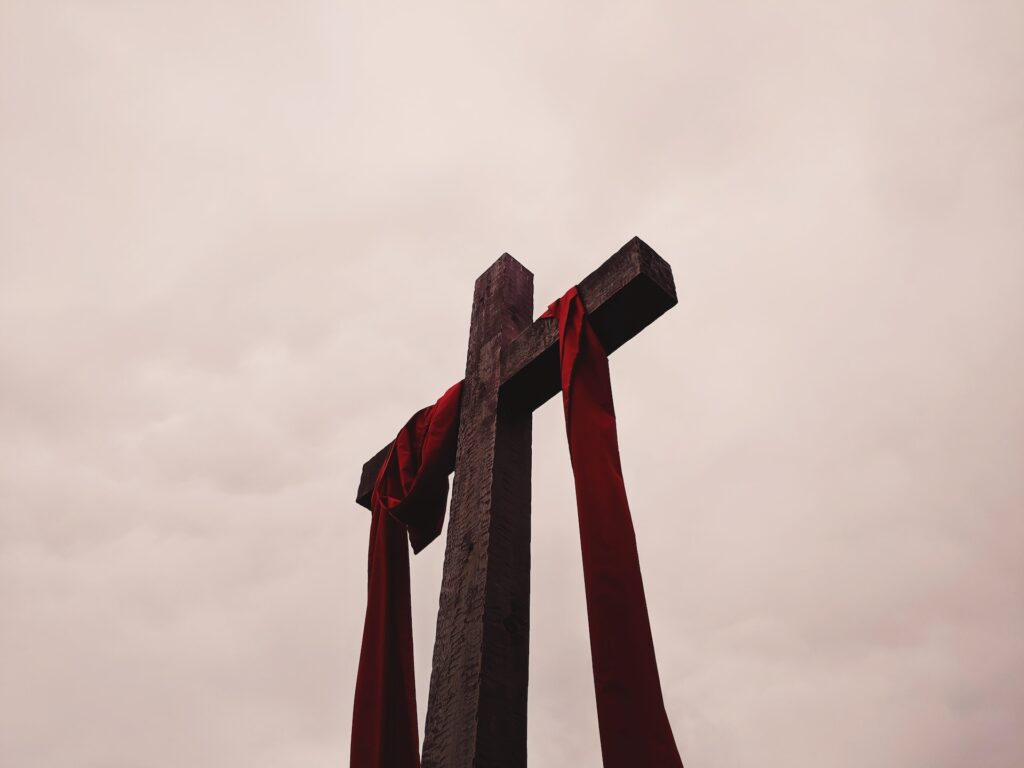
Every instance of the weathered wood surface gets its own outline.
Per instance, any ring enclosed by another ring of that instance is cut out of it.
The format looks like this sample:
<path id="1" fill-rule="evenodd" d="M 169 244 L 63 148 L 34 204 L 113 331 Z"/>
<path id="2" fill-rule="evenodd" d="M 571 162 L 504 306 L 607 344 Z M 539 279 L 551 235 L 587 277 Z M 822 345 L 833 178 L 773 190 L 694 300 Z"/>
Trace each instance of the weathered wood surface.
<path id="1" fill-rule="evenodd" d="M 677 303 L 677 299 L 671 268 L 659 255 L 638 237 L 634 237 L 578 285 L 593 326 L 610 354 Z M 500 374 L 502 399 L 518 407 L 537 408 L 560 390 L 557 345 L 557 322 L 552 318 L 535 320 L 500 352 Z M 389 444 L 364 464 L 355 500 L 368 509 L 373 485 Z"/>
<path id="2" fill-rule="evenodd" d="M 424 768 L 523 768 L 526 764 L 528 667 L 532 411 L 560 390 L 557 320 L 550 318 L 533 320 L 533 275 L 506 253 L 476 281 L 454 478 L 422 758 Z M 593 326 L 610 354 L 678 302 L 670 267 L 650 247 L 635 237 L 578 285 Z M 368 508 L 374 480 L 391 444 L 364 464 L 356 501 Z"/>
<path id="3" fill-rule="evenodd" d="M 533 275 L 506 253 L 479 278 L 475 288 L 454 477 L 422 758 L 423 768 L 525 767 L 528 665 L 532 409 L 499 400 L 502 350 L 532 322 Z"/>
<path id="4" fill-rule="evenodd" d="M 635 237 L 577 285 L 594 329 L 609 355 L 677 303 L 671 267 L 639 237 Z M 561 389 L 558 355 L 558 327 L 556 318 L 541 318 L 536 321 L 504 350 L 502 356 L 502 393 L 532 409 L 544 403 Z"/>

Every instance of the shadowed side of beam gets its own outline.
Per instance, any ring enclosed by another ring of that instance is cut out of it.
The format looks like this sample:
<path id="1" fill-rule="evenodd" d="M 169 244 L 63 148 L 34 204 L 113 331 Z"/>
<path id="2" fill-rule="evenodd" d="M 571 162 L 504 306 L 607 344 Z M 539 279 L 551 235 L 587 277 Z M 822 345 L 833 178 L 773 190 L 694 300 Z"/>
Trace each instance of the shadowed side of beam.
<path id="1" fill-rule="evenodd" d="M 370 500 L 377 475 L 392 445 L 393 441 L 385 446 L 363 465 L 356 500 L 358 504 L 370 509 Z"/>
<path id="2" fill-rule="evenodd" d="M 659 255 L 638 237 L 634 238 L 577 285 L 593 326 L 608 353 L 612 353 L 677 303 L 677 298 L 671 268 Z M 537 408 L 560 390 L 557 322 L 555 318 L 543 318 L 536 321 L 502 351 L 502 395 L 524 407 Z"/>
<path id="3" fill-rule="evenodd" d="M 634 237 L 577 285 L 594 328 L 609 355 L 676 304 L 677 299 L 671 267 L 654 250 L 638 237 Z M 518 407 L 535 409 L 560 391 L 557 321 L 553 318 L 537 319 L 501 351 L 501 392 L 503 400 Z M 370 496 L 377 474 L 390 444 L 364 464 L 356 501 L 369 510 Z"/>

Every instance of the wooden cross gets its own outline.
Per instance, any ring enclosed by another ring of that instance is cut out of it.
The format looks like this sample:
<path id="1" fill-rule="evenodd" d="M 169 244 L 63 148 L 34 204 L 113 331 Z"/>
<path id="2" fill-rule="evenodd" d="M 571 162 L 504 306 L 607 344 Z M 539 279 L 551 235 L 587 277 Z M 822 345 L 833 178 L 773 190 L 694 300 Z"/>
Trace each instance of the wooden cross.
<path id="1" fill-rule="evenodd" d="M 423 768 L 459 768 L 526 765 L 530 565 L 532 411 L 560 391 L 557 321 L 553 318 L 533 319 L 533 274 L 505 253 L 475 283 L 458 441 L 422 757 Z M 670 266 L 639 238 L 634 238 L 577 286 L 593 326 L 609 355 L 678 302 Z M 369 508 L 373 484 L 390 444 L 364 464 L 356 502 Z"/>

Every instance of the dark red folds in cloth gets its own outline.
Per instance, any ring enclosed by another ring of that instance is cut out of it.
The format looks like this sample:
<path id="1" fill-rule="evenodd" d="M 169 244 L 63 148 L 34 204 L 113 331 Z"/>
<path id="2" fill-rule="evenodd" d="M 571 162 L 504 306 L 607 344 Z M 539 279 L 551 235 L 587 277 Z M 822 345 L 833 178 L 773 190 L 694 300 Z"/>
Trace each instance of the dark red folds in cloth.
<path id="1" fill-rule="evenodd" d="M 561 379 L 567 433 L 576 489 L 593 670 L 604 768 L 682 768 L 682 764 L 664 706 L 632 522 L 621 469 L 607 355 L 588 318 L 575 286 L 544 313 L 558 318 Z"/>
<path id="2" fill-rule="evenodd" d="M 435 404 L 416 413 L 399 432 L 377 476 L 371 499 L 372 518 L 368 560 L 368 596 L 355 694 L 350 759 L 352 768 L 418 768 L 420 764 L 413 656 L 408 544 L 417 552 L 436 538 L 441 531 L 448 492 L 448 476 L 454 469 L 462 382 L 451 387 Z"/>
<path id="3" fill-rule="evenodd" d="M 568 440 L 576 488 L 593 670 L 604 768 L 683 768 L 663 703 L 631 516 L 622 478 L 607 355 L 591 325 L 575 287 L 544 314 L 558 319 L 561 379 Z M 355 768 L 417 768 L 420 764 L 413 660 L 407 537 L 416 553 L 438 536 L 441 531 L 450 475 L 454 465 L 462 383 L 453 386 L 435 405 L 416 413 L 399 433 L 377 477 L 372 497 L 368 601 L 356 687 L 350 764 Z"/>

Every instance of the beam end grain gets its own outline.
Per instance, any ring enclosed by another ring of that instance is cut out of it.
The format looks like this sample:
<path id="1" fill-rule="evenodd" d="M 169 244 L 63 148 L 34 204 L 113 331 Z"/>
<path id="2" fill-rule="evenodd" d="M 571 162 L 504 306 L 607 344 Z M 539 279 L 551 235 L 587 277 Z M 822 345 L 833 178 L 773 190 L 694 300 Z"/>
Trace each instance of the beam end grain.
<path id="1" fill-rule="evenodd" d="M 370 501 L 377 475 L 393 443 L 388 443 L 363 465 L 357 493 L 356 502 L 367 509 L 371 508 Z"/>

